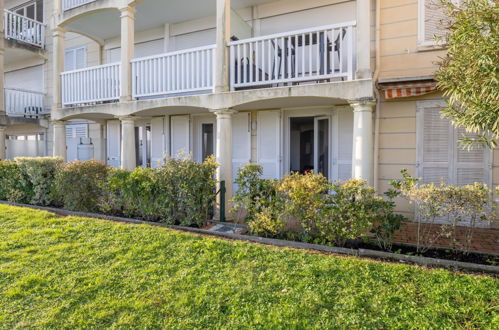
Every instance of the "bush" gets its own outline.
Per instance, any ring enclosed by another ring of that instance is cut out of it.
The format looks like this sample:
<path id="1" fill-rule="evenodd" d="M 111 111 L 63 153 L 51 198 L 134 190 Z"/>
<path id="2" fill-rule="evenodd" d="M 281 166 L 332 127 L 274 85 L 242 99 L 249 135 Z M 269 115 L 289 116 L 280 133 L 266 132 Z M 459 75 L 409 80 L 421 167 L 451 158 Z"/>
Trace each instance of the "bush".
<path id="1" fill-rule="evenodd" d="M 215 171 L 217 166 L 213 158 L 208 158 L 205 162 L 200 164 L 188 158 L 168 159 L 162 167 L 153 169 L 139 167 L 130 172 L 122 170 L 113 170 L 107 181 L 105 195 L 101 202 L 101 210 L 106 213 L 121 214 L 130 217 L 136 217 L 146 220 L 186 226 L 202 226 L 206 224 L 209 212 L 215 201 Z"/>
<path id="2" fill-rule="evenodd" d="M 59 165 L 54 179 L 54 199 L 61 204 L 66 209 L 75 211 L 92 212 L 97 212 L 99 209 L 99 202 L 103 195 L 103 186 L 107 179 L 109 168 L 106 164 L 93 160 L 88 161 L 76 161 L 68 163 L 63 163 Z"/>
<path id="3" fill-rule="evenodd" d="M 51 192 L 54 179 L 58 165 L 62 163 L 62 159 L 57 157 L 39 157 L 35 158 L 27 157 L 19 157 L 14 159 L 18 165 L 21 172 L 21 185 L 25 187 L 26 191 L 32 190 L 28 195 L 27 202 L 34 205 L 38 205 L 47 206 L 52 204 L 53 200 L 52 194 Z"/>
<path id="4" fill-rule="evenodd" d="M 454 248 L 469 251 L 474 230 L 481 222 L 494 219 L 494 204 L 491 199 L 492 192 L 484 183 L 476 183 L 472 185 L 458 186 L 449 185 L 442 182 L 438 185 L 432 184 L 419 184 L 419 180 L 410 176 L 407 171 L 402 170 L 403 180 L 394 181 L 390 184 L 417 207 L 418 234 L 417 245 L 418 252 L 424 252 L 431 248 L 442 237 L 450 239 Z M 463 241 L 456 238 L 456 225 L 468 227 Z M 446 221 L 438 227 L 432 225 Z"/>
<path id="5" fill-rule="evenodd" d="M 28 178 L 22 173 L 17 163 L 10 161 L 0 161 L 0 200 L 22 203 L 27 203 L 30 201 L 32 194 L 32 188 Z"/>
<path id="6" fill-rule="evenodd" d="M 349 239 L 355 239 L 365 234 L 371 230 L 375 235 L 379 245 L 389 249 L 392 241 L 394 232 L 399 228 L 404 217 L 393 213 L 395 205 L 392 199 L 396 196 L 396 192 L 390 192 L 387 201 L 376 195 L 374 189 L 366 186 L 365 182 L 361 180 L 351 180 L 335 184 L 329 182 L 327 178 L 320 174 L 305 174 L 293 173 L 278 181 L 266 180 L 261 179 L 262 171 L 261 166 L 250 164 L 240 169 L 236 181 L 239 185 L 239 189 L 234 198 L 236 207 L 246 209 L 246 216 L 245 220 L 253 233 L 260 235 L 277 237 L 291 234 L 284 231 L 286 221 L 293 217 L 297 219 L 301 227 L 300 236 L 302 240 L 314 240 L 342 246 Z"/>

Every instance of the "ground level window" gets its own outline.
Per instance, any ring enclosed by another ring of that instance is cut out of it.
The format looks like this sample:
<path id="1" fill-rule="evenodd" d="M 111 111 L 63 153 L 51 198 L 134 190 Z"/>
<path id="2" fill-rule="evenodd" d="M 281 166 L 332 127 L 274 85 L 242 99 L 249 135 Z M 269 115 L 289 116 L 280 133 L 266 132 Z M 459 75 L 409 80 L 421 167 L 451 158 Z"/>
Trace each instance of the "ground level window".
<path id="1" fill-rule="evenodd" d="M 210 123 L 203 123 L 202 126 L 202 159 L 200 160 L 204 161 L 208 156 L 214 155 L 214 125 Z"/>

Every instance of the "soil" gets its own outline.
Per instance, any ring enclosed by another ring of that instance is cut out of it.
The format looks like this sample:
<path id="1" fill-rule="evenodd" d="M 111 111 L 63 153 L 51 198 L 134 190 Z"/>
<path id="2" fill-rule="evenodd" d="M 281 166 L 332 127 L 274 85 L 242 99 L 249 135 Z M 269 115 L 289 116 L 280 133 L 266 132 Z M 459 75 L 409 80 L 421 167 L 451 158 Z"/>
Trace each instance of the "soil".
<path id="1" fill-rule="evenodd" d="M 419 256 L 465 262 L 487 265 L 492 265 L 496 266 L 499 265 L 499 255 L 494 255 L 471 252 L 466 253 L 462 251 L 457 251 L 449 249 L 437 248 L 433 248 L 423 253 L 417 252 L 416 246 L 412 246 L 403 244 L 393 244 L 392 251 L 394 253 L 408 255 Z M 384 251 L 375 244 L 356 241 L 348 242 L 346 247 L 360 249 L 358 248 Z"/>

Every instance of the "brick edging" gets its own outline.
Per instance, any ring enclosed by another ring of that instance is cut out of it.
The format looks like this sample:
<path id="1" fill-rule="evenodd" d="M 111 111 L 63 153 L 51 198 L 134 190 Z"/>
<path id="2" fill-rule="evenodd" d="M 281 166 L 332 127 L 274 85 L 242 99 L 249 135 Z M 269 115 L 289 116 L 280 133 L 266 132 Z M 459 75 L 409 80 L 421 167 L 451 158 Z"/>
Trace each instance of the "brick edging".
<path id="1" fill-rule="evenodd" d="M 329 246 L 284 240 L 245 235 L 227 233 L 215 232 L 197 228 L 163 224 L 161 223 L 93 213 L 71 211 L 58 208 L 29 205 L 3 201 L 0 201 L 1 204 L 47 211 L 58 214 L 70 216 L 75 216 L 107 220 L 117 222 L 136 224 L 144 224 L 173 229 L 185 232 L 207 235 L 229 239 L 249 242 L 281 247 L 286 247 L 304 250 L 311 250 L 329 253 L 389 260 L 396 262 L 405 262 L 423 266 L 438 267 L 453 270 L 463 270 L 483 273 L 499 274 L 499 266 L 486 265 L 464 262 L 433 258 L 397 254 L 388 252 L 365 249 L 353 249 Z"/>

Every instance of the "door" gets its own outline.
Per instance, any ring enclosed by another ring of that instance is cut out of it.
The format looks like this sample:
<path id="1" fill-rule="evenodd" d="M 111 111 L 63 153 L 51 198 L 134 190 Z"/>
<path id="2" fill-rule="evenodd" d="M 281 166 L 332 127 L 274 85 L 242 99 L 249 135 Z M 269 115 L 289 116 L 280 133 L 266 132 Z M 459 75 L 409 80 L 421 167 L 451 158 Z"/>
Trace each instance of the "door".
<path id="1" fill-rule="evenodd" d="M 107 161 L 108 165 L 112 166 L 117 168 L 121 166 L 121 128 L 120 121 L 117 120 L 107 121 Z"/>
<path id="2" fill-rule="evenodd" d="M 214 115 L 205 115 L 201 116 L 193 116 L 193 132 L 192 136 L 193 140 L 193 156 L 194 160 L 201 163 L 208 157 L 216 154 L 216 119 Z"/>
<path id="3" fill-rule="evenodd" d="M 171 156 L 176 158 L 180 156 L 187 156 L 190 151 L 190 115 L 186 115 L 182 116 L 171 116 Z"/>
<path id="4" fill-rule="evenodd" d="M 258 114 L 257 139 L 257 161 L 263 168 L 263 178 L 268 179 L 280 179 L 280 164 L 281 156 L 280 152 L 281 144 L 281 126 L 280 124 L 281 120 L 280 111 L 260 111 Z"/>
<path id="5" fill-rule="evenodd" d="M 80 143 L 82 138 L 88 138 L 88 124 L 73 124 L 66 126 L 66 139 L 67 153 L 66 158 L 68 162 L 75 161 L 73 160 L 78 160 L 78 146 Z"/>
<path id="6" fill-rule="evenodd" d="M 233 144 L 233 180 L 235 180 L 237 176 L 239 169 L 246 164 L 250 163 L 251 157 L 251 128 L 250 113 L 238 113 L 233 116 L 233 126 L 232 130 Z M 233 187 L 233 193 L 237 192 L 238 187 L 234 182 Z"/>
<path id="7" fill-rule="evenodd" d="M 155 168 L 161 165 L 166 155 L 165 141 L 164 130 L 164 117 L 156 117 L 151 119 L 151 167 Z"/>
<path id="8" fill-rule="evenodd" d="M 330 145 L 329 141 L 330 137 L 329 126 L 329 117 L 315 117 L 314 120 L 314 173 L 322 173 L 325 177 L 329 177 L 330 157 Z"/>

